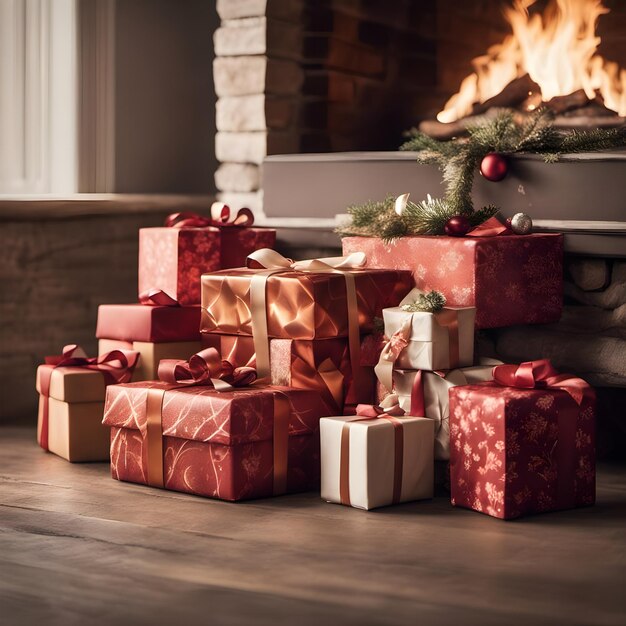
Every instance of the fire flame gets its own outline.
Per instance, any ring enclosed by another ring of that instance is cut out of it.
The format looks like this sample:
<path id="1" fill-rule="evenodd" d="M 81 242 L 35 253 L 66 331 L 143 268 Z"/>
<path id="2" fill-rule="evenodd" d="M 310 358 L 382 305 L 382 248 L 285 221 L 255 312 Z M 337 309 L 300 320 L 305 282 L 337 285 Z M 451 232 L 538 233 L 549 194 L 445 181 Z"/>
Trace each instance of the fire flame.
<path id="1" fill-rule="evenodd" d="M 458 93 L 451 97 L 437 117 L 440 122 L 453 122 L 471 113 L 474 103 L 481 103 L 498 94 L 513 80 L 527 74 L 542 90 L 538 102 L 535 94 L 529 93 L 531 98 L 527 107 L 530 111 L 543 101 L 547 101 L 556 96 L 565 96 L 582 89 L 591 101 L 599 93 L 606 107 L 626 117 L 626 70 L 596 54 L 601 39 L 594 34 L 598 17 L 609 12 L 600 0 L 552 0 L 543 14 L 529 15 L 528 9 L 537 0 L 514 0 L 513 5 L 506 8 L 504 14 L 513 31 L 504 41 L 489 48 L 487 54 L 476 58 L 472 62 L 476 72 L 463 79 Z"/>

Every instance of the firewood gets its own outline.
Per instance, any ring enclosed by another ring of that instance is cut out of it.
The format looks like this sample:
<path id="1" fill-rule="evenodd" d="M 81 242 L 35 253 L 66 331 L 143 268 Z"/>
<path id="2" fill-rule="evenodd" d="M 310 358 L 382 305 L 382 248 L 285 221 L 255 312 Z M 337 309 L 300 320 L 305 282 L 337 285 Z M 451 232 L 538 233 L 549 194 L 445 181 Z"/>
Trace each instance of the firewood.
<path id="1" fill-rule="evenodd" d="M 535 93 L 540 92 L 540 88 L 527 74 L 510 82 L 501 92 L 482 103 L 475 104 L 472 112 L 474 115 L 483 113 L 494 107 L 497 108 L 508 107 L 513 108 L 527 99 L 530 93 Z"/>
<path id="2" fill-rule="evenodd" d="M 554 97 L 546 103 L 549 108 L 553 110 L 557 114 L 561 114 L 571 110 L 580 108 L 586 106 L 590 101 L 583 89 L 580 89 L 570 94 L 563 96 L 558 96 Z"/>

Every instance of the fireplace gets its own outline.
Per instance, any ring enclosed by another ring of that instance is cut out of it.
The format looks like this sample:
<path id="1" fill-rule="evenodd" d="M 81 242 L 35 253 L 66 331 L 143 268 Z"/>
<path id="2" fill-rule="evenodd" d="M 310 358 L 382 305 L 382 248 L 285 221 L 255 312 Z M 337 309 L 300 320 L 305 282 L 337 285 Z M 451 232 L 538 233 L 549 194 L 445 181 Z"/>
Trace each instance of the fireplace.
<path id="1" fill-rule="evenodd" d="M 350 0 L 259 3 L 218 1 L 222 24 L 216 35 L 215 77 L 218 97 L 217 186 L 224 201 L 249 204 L 279 229 L 281 251 L 296 258 L 337 252 L 340 246 L 333 229 L 348 205 L 409 191 L 417 199 L 441 193 L 441 174 L 435 166 L 417 165 L 415 153 L 397 151 L 404 130 L 419 126 L 439 138 L 462 134 L 467 123 L 507 105 L 521 115 L 547 102 L 554 109 L 559 126 L 584 127 L 623 125 L 626 105 L 626 4 L 615 0 L 466 0 L 410 0 L 390 3 Z M 601 153 L 569 155 L 554 164 L 546 164 L 538 154 L 511 157 L 509 176 L 497 185 L 477 176 L 473 191 L 474 204 L 497 203 L 505 217 L 522 210 L 531 215 L 538 229 L 566 231 L 565 311 L 559 324 L 501 329 L 480 333 L 479 352 L 512 361 L 549 357 L 559 367 L 583 375 L 599 388 L 602 428 L 601 453 L 624 449 L 626 427 L 622 415 L 626 389 L 626 152 L 619 150 Z M 545 26 L 548 44 L 557 37 L 558 49 L 541 55 L 566 76 L 554 84 L 536 72 L 536 58 L 526 59 L 520 45 L 510 44 L 513 22 L 516 33 L 538 47 L 537 26 Z M 488 89 L 486 62 L 491 61 L 502 74 Z M 574 31 L 562 21 L 573 18 Z M 563 54 L 572 56 L 563 67 Z M 572 65 L 580 73 L 569 76 Z"/>

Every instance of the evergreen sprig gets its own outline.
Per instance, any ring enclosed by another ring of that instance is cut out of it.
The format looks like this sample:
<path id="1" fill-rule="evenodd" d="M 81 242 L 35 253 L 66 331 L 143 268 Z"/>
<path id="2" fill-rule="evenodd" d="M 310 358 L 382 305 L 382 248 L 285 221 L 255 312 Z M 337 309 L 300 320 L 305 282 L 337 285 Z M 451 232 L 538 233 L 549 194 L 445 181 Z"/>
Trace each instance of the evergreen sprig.
<path id="1" fill-rule="evenodd" d="M 626 127 L 585 131 L 560 131 L 553 126 L 553 113 L 542 107 L 520 120 L 518 114 L 510 110 L 499 110 L 495 116 L 468 127 L 466 136 L 441 142 L 415 129 L 410 130 L 400 150 L 416 152 L 418 163 L 435 164 L 440 168 L 446 191 L 442 199 L 428 198 L 418 203 L 408 202 L 401 216 L 395 213 L 393 196 L 388 196 L 385 200 L 349 207 L 348 211 L 352 218 L 352 224 L 337 230 L 342 236 L 349 235 L 376 236 L 388 241 L 407 235 L 443 234 L 445 224 L 450 217 L 464 214 L 474 227 L 497 213 L 498 208 L 492 205 L 474 210 L 472 199 L 472 190 L 475 174 L 483 157 L 494 152 L 506 155 L 517 153 L 535 153 L 543 155 L 545 162 L 556 162 L 566 153 L 590 152 L 626 147 Z"/>
<path id="2" fill-rule="evenodd" d="M 432 290 L 432 291 L 419 295 L 418 299 L 414 302 L 402 305 L 401 309 L 407 312 L 428 312 L 432 313 L 437 312 L 444 308 L 446 304 L 446 299 L 442 292 Z"/>

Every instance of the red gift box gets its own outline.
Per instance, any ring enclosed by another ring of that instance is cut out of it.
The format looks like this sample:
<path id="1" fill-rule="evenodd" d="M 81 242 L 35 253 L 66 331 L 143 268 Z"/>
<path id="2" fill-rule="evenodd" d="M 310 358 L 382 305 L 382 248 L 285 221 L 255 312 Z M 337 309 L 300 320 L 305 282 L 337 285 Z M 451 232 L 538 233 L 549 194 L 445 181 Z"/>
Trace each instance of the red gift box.
<path id="1" fill-rule="evenodd" d="M 111 426 L 111 469 L 113 478 L 232 501 L 318 488 L 320 467 L 319 454 L 319 418 L 331 413 L 319 395 L 313 391 L 274 387 L 250 387 L 221 392 L 206 386 L 194 386 L 183 388 L 159 380 L 110 386 L 107 390 L 103 424 Z M 160 410 L 159 423 L 155 425 L 148 406 L 150 393 L 164 391 L 158 404 Z M 286 457 L 279 462 L 276 442 L 282 437 Z M 282 487 L 277 487 L 277 466 L 283 466 Z M 155 444 L 160 451 L 155 471 Z M 284 416 L 278 421 L 279 411 Z"/>
<path id="2" fill-rule="evenodd" d="M 450 466 L 451 500 L 454 505 L 476 510 L 498 518 L 509 519 L 529 514 L 592 505 L 595 500 L 595 447 L 594 392 L 583 380 L 566 375 L 558 375 L 545 360 L 514 366 L 498 366 L 494 368 L 494 382 L 454 387 L 449 390 L 450 404 Z"/>
<path id="3" fill-rule="evenodd" d="M 563 237 L 559 234 L 533 234 L 529 235 L 503 235 L 486 237 L 407 236 L 390 243 L 371 237 L 347 237 L 343 239 L 343 254 L 361 251 L 366 254 L 368 268 L 411 269 L 417 287 L 424 290 L 438 290 L 446 296 L 448 306 L 463 307 L 476 307 L 476 328 L 487 328 L 523 324 L 549 323 L 558 321 L 562 312 Z"/>
<path id="4" fill-rule="evenodd" d="M 200 278 L 203 273 L 245 265 L 247 255 L 260 248 L 271 248 L 275 245 L 276 231 L 272 229 L 243 226 L 230 226 L 219 228 L 210 225 L 216 221 L 196 215 L 176 214 L 167 219 L 171 226 L 139 229 L 139 255 L 138 286 L 140 295 L 152 290 L 161 290 L 180 303 L 186 305 L 199 304 L 201 299 Z"/>
<path id="5" fill-rule="evenodd" d="M 353 370 L 350 359 L 348 340 L 344 338 L 311 340 L 270 339 L 270 364 L 272 384 L 317 391 L 328 405 L 333 407 L 334 414 L 342 414 L 344 403 L 355 404 L 369 404 L 373 402 L 376 385 L 376 380 L 373 368 L 376 362 L 370 363 L 370 347 L 375 343 L 371 335 L 367 335 L 362 338 L 361 347 L 361 377 L 362 383 L 359 397 L 353 383 Z M 254 341 L 252 337 L 211 333 L 202 333 L 202 344 L 204 348 L 213 347 L 227 360 L 236 366 L 255 365 Z"/>
<path id="6" fill-rule="evenodd" d="M 99 306 L 96 331 L 96 338 L 101 339 L 108 339 L 131 342 L 153 342 L 158 343 L 171 342 L 200 341 L 200 328 L 201 310 L 199 306 L 154 306 L 138 304 L 105 304 Z"/>

